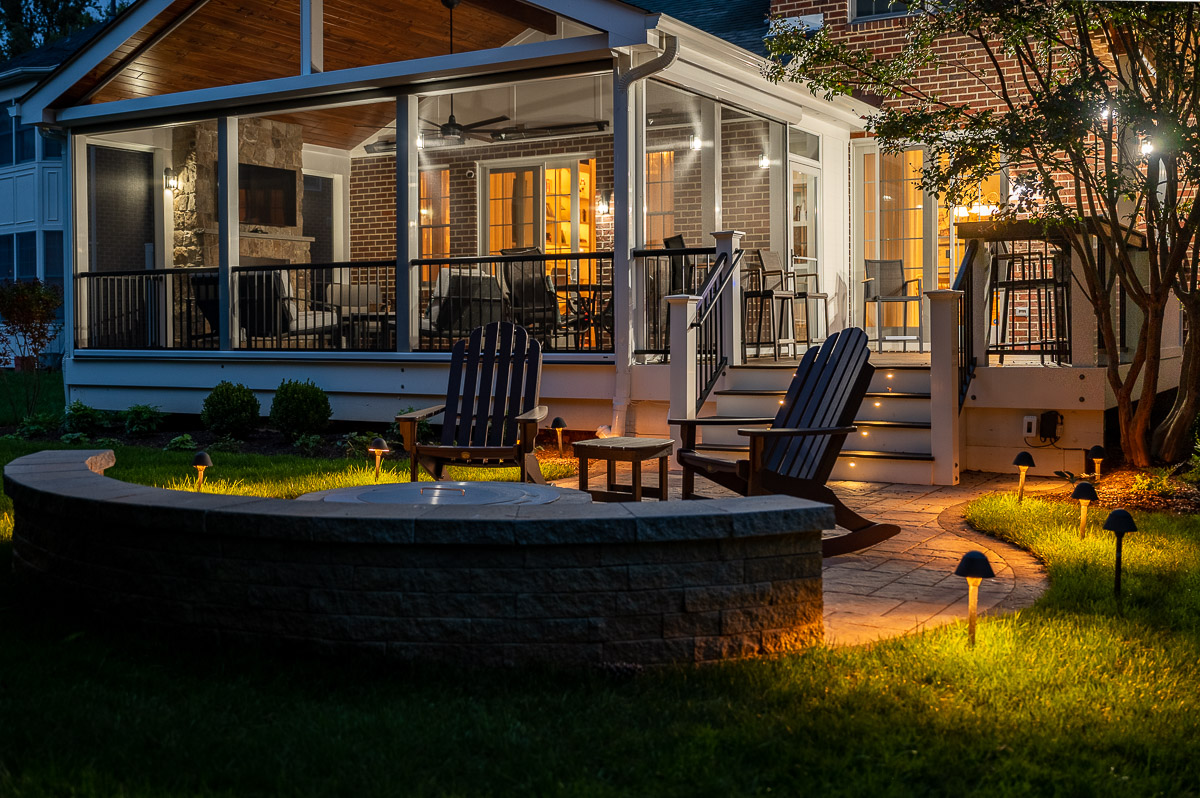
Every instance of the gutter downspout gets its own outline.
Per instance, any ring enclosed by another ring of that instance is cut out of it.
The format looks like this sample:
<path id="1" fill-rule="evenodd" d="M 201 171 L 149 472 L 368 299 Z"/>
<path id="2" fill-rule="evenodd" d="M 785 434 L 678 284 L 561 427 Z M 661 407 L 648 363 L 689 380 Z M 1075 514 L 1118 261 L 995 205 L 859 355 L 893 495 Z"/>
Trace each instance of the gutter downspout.
<path id="1" fill-rule="evenodd" d="M 619 76 L 616 82 L 616 93 L 625 95 L 624 105 L 627 116 L 635 106 L 629 100 L 629 93 L 635 83 L 670 67 L 678 57 L 679 45 L 677 36 L 661 33 L 663 40 L 663 52 L 651 60 L 628 70 Z M 618 436 L 624 435 L 627 411 L 630 400 L 632 379 L 632 348 L 631 344 L 632 324 L 625 337 L 627 344 L 616 358 L 616 362 L 611 433 Z M 622 247 L 627 268 L 624 276 L 625 290 L 624 307 L 632 308 L 631 295 L 633 283 L 630 255 L 633 248 L 631 223 L 633 218 L 631 213 L 627 213 L 625 219 L 626 230 Z M 629 130 L 628 118 L 624 129 Z M 636 173 L 631 169 L 631 175 Z"/>

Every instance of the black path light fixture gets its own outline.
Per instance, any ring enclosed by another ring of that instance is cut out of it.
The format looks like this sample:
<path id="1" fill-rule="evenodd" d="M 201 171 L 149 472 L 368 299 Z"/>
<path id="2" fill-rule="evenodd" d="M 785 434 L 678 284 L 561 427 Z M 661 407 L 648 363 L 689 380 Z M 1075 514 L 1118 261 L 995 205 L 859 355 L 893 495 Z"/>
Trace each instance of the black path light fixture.
<path id="1" fill-rule="evenodd" d="M 1027 470 L 1035 465 L 1034 459 L 1030 453 L 1026 451 L 1020 451 L 1014 459 L 1013 464 L 1019 469 L 1018 502 L 1022 502 Z"/>
<path id="2" fill-rule="evenodd" d="M 563 457 L 563 452 L 562 435 L 563 431 L 566 427 L 566 423 L 562 417 L 555 417 L 551 423 L 551 428 L 555 431 L 557 438 L 558 454 L 560 458 Z"/>
<path id="3" fill-rule="evenodd" d="M 1137 527 L 1130 513 L 1124 509 L 1116 509 L 1111 512 L 1104 523 L 1103 528 L 1114 533 L 1116 540 L 1114 595 L 1119 599 L 1121 595 L 1122 551 L 1123 538 L 1126 533 L 1137 531 Z"/>
<path id="4" fill-rule="evenodd" d="M 207 452 L 201 451 L 197 451 L 193 457 L 192 464 L 196 469 L 198 473 L 196 488 L 196 492 L 200 491 L 204 481 L 204 473 L 205 469 L 213 465 L 212 459 Z"/>
<path id="5" fill-rule="evenodd" d="M 1080 539 L 1083 540 L 1086 535 L 1086 521 L 1088 504 L 1092 501 L 1096 501 L 1098 496 L 1092 483 L 1085 481 L 1080 481 L 1075 485 L 1070 498 L 1080 501 L 1080 520 L 1079 531 Z"/>
<path id="6" fill-rule="evenodd" d="M 1094 477 L 1098 480 L 1101 474 L 1102 463 L 1106 456 L 1106 452 L 1103 446 L 1097 445 L 1089 449 L 1087 456 L 1093 463 L 1093 471 Z"/>
<path id="7" fill-rule="evenodd" d="M 382 456 L 390 452 L 386 441 L 381 437 L 375 437 L 368 446 L 368 452 L 374 455 L 375 461 L 375 482 L 379 483 Z"/>
<path id="8" fill-rule="evenodd" d="M 987 557 L 982 552 L 973 550 L 964 554 L 954 572 L 956 576 L 965 577 L 969 587 L 968 610 L 968 625 L 969 645 L 973 647 L 975 642 L 978 588 L 984 578 L 994 578 L 995 574 Z"/>

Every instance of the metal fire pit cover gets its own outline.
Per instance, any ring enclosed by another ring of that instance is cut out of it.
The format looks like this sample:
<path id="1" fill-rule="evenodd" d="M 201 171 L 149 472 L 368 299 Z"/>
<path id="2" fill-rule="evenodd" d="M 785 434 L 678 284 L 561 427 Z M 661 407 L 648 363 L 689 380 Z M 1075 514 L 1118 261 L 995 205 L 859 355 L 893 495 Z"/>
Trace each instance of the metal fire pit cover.
<path id="1" fill-rule="evenodd" d="M 377 485 L 358 486 L 324 491 L 302 495 L 298 500 L 333 502 L 435 506 L 456 505 L 501 505 L 546 504 L 558 501 L 569 503 L 590 502 L 588 494 L 574 490 L 542 485 L 502 482 L 408 482 Z"/>

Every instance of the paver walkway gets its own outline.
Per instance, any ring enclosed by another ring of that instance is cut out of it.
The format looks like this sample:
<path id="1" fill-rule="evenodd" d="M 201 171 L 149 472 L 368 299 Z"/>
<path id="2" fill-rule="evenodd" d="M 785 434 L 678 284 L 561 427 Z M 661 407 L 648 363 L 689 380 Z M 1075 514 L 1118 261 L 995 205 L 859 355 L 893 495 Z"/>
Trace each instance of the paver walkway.
<path id="1" fill-rule="evenodd" d="M 980 584 L 978 606 L 980 613 L 1013 611 L 1031 605 L 1049 586 L 1044 568 L 1029 552 L 973 531 L 961 519 L 961 504 L 987 492 L 1015 490 L 1015 477 L 966 471 L 957 487 L 834 481 L 828 485 L 852 507 L 870 519 L 902 526 L 900 535 L 857 553 L 826 559 L 823 570 L 825 637 L 829 645 L 855 645 L 905 634 L 967 618 L 967 586 L 964 579 L 952 574 L 963 553 L 973 549 L 986 553 L 997 576 Z M 697 479 L 698 493 L 714 497 L 735 495 L 705 480 Z M 1029 478 L 1026 492 L 1061 485 L 1057 480 Z M 669 481 L 671 496 L 680 497 L 681 474 L 672 470 Z M 577 487 L 576 477 L 555 483 L 565 487 Z"/>

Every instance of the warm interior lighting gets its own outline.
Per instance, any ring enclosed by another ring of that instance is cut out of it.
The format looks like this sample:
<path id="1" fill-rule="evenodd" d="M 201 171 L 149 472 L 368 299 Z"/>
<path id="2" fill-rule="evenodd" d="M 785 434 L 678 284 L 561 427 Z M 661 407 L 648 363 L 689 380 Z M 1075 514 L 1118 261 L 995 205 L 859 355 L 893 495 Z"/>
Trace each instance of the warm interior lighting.
<path id="1" fill-rule="evenodd" d="M 954 216 L 960 218 L 964 218 L 969 216 L 969 210 L 964 206 L 959 205 L 954 207 Z"/>

